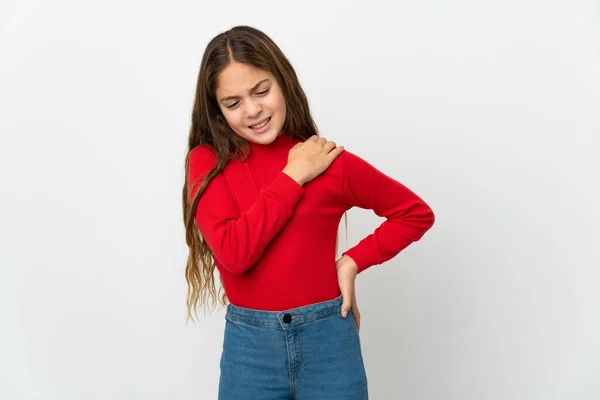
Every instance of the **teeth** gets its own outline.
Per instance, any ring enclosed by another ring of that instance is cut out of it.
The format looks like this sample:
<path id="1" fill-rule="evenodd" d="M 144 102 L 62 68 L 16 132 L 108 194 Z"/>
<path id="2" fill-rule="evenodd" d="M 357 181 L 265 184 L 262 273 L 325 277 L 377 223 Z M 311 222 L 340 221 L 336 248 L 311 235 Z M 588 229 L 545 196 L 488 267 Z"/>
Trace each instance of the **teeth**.
<path id="1" fill-rule="evenodd" d="M 269 121 L 270 117 L 267 119 L 262 123 L 258 125 L 249 126 L 252 127 L 250 128 L 256 129 L 260 128 L 266 125 Z"/>

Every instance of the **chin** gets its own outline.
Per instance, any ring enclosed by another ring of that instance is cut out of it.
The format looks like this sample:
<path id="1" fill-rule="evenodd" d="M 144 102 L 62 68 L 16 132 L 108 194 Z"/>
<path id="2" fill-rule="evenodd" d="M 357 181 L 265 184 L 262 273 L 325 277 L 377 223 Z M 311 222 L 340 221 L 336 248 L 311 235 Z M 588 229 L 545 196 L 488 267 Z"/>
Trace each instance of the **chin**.
<path id="1" fill-rule="evenodd" d="M 274 141 L 278 137 L 281 132 L 281 129 L 276 129 L 275 130 L 273 126 L 270 130 L 261 134 L 257 134 L 253 132 L 250 132 L 247 139 L 253 142 L 263 144 L 268 144 Z"/>

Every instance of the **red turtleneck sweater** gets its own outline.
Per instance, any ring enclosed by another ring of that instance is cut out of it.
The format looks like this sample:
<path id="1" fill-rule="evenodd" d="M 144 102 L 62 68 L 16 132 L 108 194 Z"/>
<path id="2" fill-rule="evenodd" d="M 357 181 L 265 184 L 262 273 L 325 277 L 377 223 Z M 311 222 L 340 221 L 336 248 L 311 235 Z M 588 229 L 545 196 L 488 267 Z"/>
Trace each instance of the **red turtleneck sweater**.
<path id="1" fill-rule="evenodd" d="M 229 161 L 224 170 L 210 181 L 199 202 L 195 218 L 200 233 L 211 249 L 229 301 L 237 306 L 260 310 L 279 311 L 330 300 L 340 295 L 336 272 L 335 245 L 339 224 L 344 212 L 355 206 L 373 211 L 386 220 L 373 232 L 344 253 L 357 263 L 359 273 L 370 267 L 388 261 L 413 242 L 418 241 L 434 223 L 434 214 L 428 205 L 413 192 L 348 150 L 344 150 L 320 176 L 302 186 L 282 172 L 287 163 L 289 149 L 301 141 L 282 134 L 268 146 L 250 142 L 251 154 L 246 161 Z M 190 198 L 194 196 L 205 174 L 213 168 L 216 162 L 215 150 L 206 144 L 193 149 L 189 159 L 188 181 Z"/>

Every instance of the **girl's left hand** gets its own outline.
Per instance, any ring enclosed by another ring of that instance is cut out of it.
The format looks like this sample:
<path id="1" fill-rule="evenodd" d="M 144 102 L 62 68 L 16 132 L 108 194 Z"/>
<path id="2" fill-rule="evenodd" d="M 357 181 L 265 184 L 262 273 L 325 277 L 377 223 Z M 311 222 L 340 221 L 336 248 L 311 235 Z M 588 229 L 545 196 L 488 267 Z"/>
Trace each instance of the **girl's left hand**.
<path id="1" fill-rule="evenodd" d="M 357 305 L 355 293 L 355 281 L 358 271 L 357 265 L 353 259 L 347 255 L 344 255 L 336 261 L 336 267 L 338 282 L 342 295 L 343 301 L 341 311 L 343 317 L 346 317 L 348 310 L 352 310 L 358 330 L 360 329 L 360 313 Z"/>

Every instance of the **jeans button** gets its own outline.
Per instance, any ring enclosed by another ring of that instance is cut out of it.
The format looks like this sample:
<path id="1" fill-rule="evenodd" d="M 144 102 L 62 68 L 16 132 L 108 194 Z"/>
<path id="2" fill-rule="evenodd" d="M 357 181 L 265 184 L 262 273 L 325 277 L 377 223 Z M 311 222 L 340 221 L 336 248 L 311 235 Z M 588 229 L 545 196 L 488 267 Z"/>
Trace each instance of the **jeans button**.
<path id="1" fill-rule="evenodd" d="M 292 319 L 292 318 L 291 314 L 287 313 L 283 316 L 283 322 L 286 323 L 290 323 Z"/>

